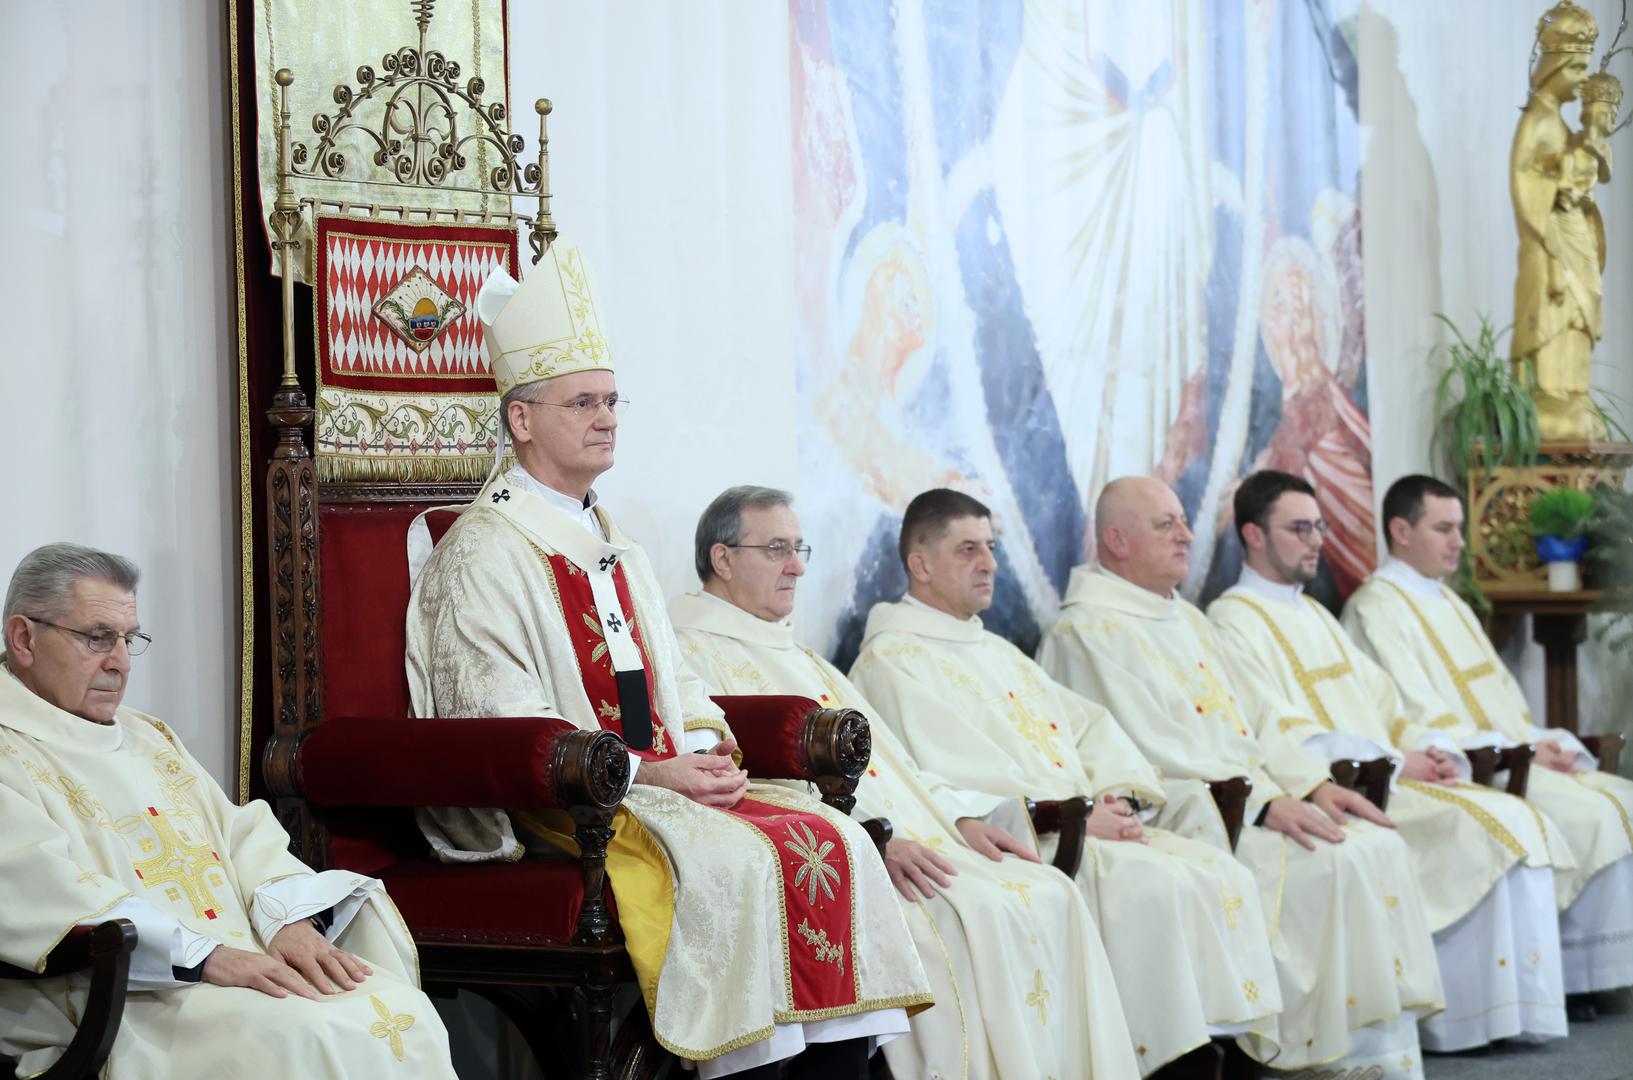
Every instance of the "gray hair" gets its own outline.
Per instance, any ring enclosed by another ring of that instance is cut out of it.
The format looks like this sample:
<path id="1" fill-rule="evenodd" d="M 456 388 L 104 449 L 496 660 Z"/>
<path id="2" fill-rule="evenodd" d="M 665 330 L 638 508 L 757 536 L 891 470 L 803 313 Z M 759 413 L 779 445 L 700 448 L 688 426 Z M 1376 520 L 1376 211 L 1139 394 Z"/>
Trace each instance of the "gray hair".
<path id="1" fill-rule="evenodd" d="M 14 571 L 5 597 L 4 616 L 6 620 L 18 614 L 54 619 L 64 615 L 74 584 L 84 578 L 108 582 L 127 591 L 136 592 L 141 572 L 132 561 L 121 556 L 76 544 L 61 542 L 39 547 L 25 556 Z"/>
<path id="2" fill-rule="evenodd" d="M 743 511 L 751 509 L 765 509 L 793 505 L 792 493 L 780 489 L 751 485 L 739 485 L 727 489 L 713 500 L 700 516 L 695 535 L 695 567 L 700 581 L 706 583 L 713 577 L 712 548 L 717 544 L 732 546 L 739 542 Z"/>
<path id="3" fill-rule="evenodd" d="M 536 400 L 527 393 L 536 387 L 538 383 L 525 383 L 513 387 L 504 394 L 500 401 L 499 410 L 500 419 L 509 440 L 513 445 L 515 441 L 514 432 L 510 425 L 509 416 L 509 405 L 513 402 L 536 403 Z"/>

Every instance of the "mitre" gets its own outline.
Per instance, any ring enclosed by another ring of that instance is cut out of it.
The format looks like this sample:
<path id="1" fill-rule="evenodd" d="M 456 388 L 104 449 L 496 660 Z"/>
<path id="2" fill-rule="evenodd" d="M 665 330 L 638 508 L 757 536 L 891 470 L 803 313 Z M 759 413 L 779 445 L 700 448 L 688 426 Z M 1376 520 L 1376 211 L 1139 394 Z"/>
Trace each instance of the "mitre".
<path id="1" fill-rule="evenodd" d="M 582 371 L 613 370 L 611 354 L 602 333 L 592 280 L 581 251 L 573 244 L 557 239 L 521 283 L 499 268 L 486 279 L 477 296 L 476 308 L 499 393 L 503 395 L 518 387 Z"/>

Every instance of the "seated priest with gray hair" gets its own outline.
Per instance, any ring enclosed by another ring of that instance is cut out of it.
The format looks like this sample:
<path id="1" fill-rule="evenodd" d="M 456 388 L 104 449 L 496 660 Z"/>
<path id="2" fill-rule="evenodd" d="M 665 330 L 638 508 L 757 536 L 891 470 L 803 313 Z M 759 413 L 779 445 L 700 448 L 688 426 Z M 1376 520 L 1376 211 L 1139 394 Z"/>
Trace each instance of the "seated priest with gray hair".
<path id="1" fill-rule="evenodd" d="M 242 1075 L 274 1062 L 280 1075 L 308 1077 L 454 1077 L 446 1033 L 430 1001 L 416 988 L 417 960 L 403 923 L 377 880 L 343 871 L 314 872 L 287 851 L 288 837 L 263 801 L 237 806 L 162 721 L 122 705 L 132 659 L 151 644 L 137 617 L 138 568 L 124 557 L 61 542 L 34 550 L 19 563 L 6 594 L 0 680 L 0 816 L 6 831 L 0 850 L 0 962 L 41 973 L 52 949 L 77 925 L 124 917 L 138 929 L 127 1002 L 105 1075 L 113 1078 Z M 69 976 L 0 983 L 0 1054 L 19 1059 L 18 1075 L 38 1075 L 62 1054 L 86 1008 L 87 983 Z"/>

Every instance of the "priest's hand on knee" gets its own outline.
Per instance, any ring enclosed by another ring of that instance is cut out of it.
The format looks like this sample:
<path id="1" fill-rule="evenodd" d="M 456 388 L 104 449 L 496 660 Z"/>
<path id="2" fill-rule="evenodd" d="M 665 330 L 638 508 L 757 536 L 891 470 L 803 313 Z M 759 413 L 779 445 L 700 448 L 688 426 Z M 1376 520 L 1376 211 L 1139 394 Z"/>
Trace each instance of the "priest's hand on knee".
<path id="1" fill-rule="evenodd" d="M 1344 839 L 1343 831 L 1318 807 L 1290 796 L 1279 796 L 1270 800 L 1263 826 L 1288 836 L 1307 849 L 1315 850 L 1311 836 L 1333 843 L 1341 843 Z"/>
<path id="2" fill-rule="evenodd" d="M 725 740 L 709 752 L 683 754 L 671 760 L 644 762 L 636 773 L 636 782 L 669 788 L 703 805 L 721 808 L 736 806 L 746 792 L 749 776 L 733 762 L 730 754 L 735 745 L 734 740 Z"/>
<path id="3" fill-rule="evenodd" d="M 900 894 L 909 902 L 916 902 L 921 898 L 915 892 L 915 886 L 924 899 L 932 899 L 937 895 L 935 885 L 946 889 L 950 884 L 950 878 L 957 875 L 956 869 L 944 858 L 925 845 L 913 840 L 892 838 L 886 845 L 884 859 L 888 875 Z"/>
<path id="4" fill-rule="evenodd" d="M 1329 781 L 1320 785 L 1306 797 L 1308 801 L 1321 808 L 1336 825 L 1343 825 L 1347 815 L 1353 815 L 1383 827 L 1394 828 L 1394 824 L 1379 808 L 1363 795 Z"/>
<path id="5" fill-rule="evenodd" d="M 1002 861 L 1005 852 L 1011 853 L 1027 861 L 1041 863 L 1039 857 L 1025 844 L 1003 828 L 973 817 L 964 817 L 956 820 L 956 827 L 972 849 L 994 861 Z"/>
<path id="6" fill-rule="evenodd" d="M 236 949 L 223 945 L 214 949 L 204 963 L 202 970 L 202 981 L 220 986 L 234 986 L 254 989 L 275 998 L 284 998 L 292 994 L 312 1000 L 319 1000 L 321 996 L 300 973 L 281 960 L 268 955 Z"/>
<path id="7" fill-rule="evenodd" d="M 279 929 L 268 946 L 268 954 L 301 974 L 313 987 L 326 994 L 355 989 L 373 970 L 358 958 L 334 946 L 307 920 L 303 919 Z"/>
<path id="8" fill-rule="evenodd" d="M 1143 824 L 1127 800 L 1108 793 L 1099 798 L 1092 807 L 1085 826 L 1087 835 L 1099 839 L 1111 841 L 1131 841 L 1144 844 L 1148 842 L 1143 830 Z"/>

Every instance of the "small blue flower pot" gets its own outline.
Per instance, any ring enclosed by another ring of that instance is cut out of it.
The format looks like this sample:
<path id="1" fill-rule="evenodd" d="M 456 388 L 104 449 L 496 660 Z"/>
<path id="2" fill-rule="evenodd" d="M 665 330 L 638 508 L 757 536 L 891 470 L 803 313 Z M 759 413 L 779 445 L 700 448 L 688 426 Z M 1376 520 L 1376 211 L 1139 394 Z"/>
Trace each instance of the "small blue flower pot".
<path id="1" fill-rule="evenodd" d="M 1585 535 L 1567 539 L 1549 535 L 1542 535 L 1535 538 L 1536 548 L 1539 559 L 1542 563 L 1565 562 L 1580 562 L 1586 552 L 1589 541 Z"/>

